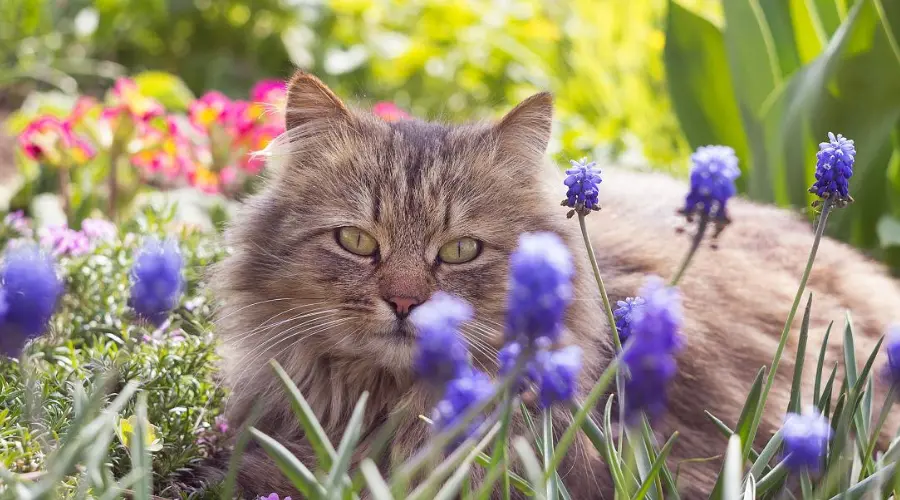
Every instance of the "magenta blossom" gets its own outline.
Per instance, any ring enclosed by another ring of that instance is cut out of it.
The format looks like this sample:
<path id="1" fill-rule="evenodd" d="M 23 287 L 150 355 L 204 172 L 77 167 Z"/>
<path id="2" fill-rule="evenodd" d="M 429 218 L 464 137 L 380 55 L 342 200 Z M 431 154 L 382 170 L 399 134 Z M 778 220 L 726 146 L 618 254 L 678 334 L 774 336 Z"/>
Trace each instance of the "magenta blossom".
<path id="1" fill-rule="evenodd" d="M 253 88 L 250 93 L 252 101 L 274 104 L 278 104 L 286 99 L 286 87 L 285 82 L 278 80 L 264 80 L 257 83 Z"/>

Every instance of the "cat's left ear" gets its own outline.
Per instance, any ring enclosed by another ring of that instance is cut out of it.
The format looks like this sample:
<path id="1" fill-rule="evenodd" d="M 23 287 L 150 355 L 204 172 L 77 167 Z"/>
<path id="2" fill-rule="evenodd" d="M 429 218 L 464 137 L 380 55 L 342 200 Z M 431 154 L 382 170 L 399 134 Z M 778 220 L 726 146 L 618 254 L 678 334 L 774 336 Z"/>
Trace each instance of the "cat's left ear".
<path id="1" fill-rule="evenodd" d="M 524 100 L 502 118 L 494 128 L 498 138 L 501 155 L 512 156 L 525 155 L 532 159 L 541 159 L 545 153 L 550 139 L 553 113 L 553 98 L 549 92 L 541 92 Z"/>

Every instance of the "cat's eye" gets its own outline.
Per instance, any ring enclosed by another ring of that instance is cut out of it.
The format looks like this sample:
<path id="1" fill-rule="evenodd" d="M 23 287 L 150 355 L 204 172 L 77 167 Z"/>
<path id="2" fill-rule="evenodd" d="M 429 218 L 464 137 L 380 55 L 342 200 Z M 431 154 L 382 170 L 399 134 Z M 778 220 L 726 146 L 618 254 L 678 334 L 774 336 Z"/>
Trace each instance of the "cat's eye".
<path id="1" fill-rule="evenodd" d="M 338 229 L 336 234 L 339 245 L 347 251 L 360 256 L 371 256 L 377 251 L 378 245 L 375 239 L 371 235 L 356 227 L 346 226 Z"/>
<path id="2" fill-rule="evenodd" d="M 438 252 L 438 256 L 441 262 L 452 264 L 459 264 L 471 261 L 478 257 L 481 252 L 482 246 L 481 242 L 472 238 L 465 237 L 448 242 L 441 247 Z"/>

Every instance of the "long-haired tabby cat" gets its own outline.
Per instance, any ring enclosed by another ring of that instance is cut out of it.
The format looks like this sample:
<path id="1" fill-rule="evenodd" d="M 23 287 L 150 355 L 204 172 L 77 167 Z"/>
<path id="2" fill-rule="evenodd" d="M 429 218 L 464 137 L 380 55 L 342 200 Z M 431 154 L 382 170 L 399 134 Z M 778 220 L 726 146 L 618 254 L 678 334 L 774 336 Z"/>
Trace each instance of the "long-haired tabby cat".
<path id="1" fill-rule="evenodd" d="M 263 414 L 256 427 L 281 441 L 312 467 L 315 459 L 268 360 L 277 359 L 305 395 L 331 440 L 337 444 L 356 401 L 365 390 L 370 394 L 359 457 L 364 456 L 377 428 L 394 413 L 402 417 L 396 436 L 380 463 L 385 469 L 414 452 L 430 435 L 419 415 L 429 415 L 437 395 L 418 383 L 411 372 L 415 336 L 408 322 L 408 311 L 440 289 L 473 303 L 477 318 L 463 328 L 477 367 L 496 371 L 495 354 L 502 341 L 508 257 L 523 232 L 553 231 L 565 239 L 577 261 L 576 296 L 568 312 L 565 341 L 584 348 L 583 392 L 589 388 L 612 357 L 609 332 L 575 221 L 567 220 L 560 174 L 543 158 L 551 131 L 552 98 L 545 92 L 525 100 L 496 123 L 451 126 L 415 120 L 388 122 L 349 108 L 315 77 L 299 72 L 289 81 L 285 136 L 281 137 L 265 189 L 248 201 L 228 232 L 233 254 L 215 269 L 215 287 L 222 306 L 218 328 L 224 343 L 224 375 L 232 391 L 226 411 L 234 427 L 245 421 L 255 400 L 262 402 Z M 686 348 L 679 357 L 679 375 L 670 388 L 669 412 L 653 426 L 662 434 L 682 433 L 670 460 L 712 458 L 724 452 L 725 440 L 703 414 L 705 409 L 733 425 L 757 370 L 770 363 L 812 241 L 809 221 L 785 211 L 736 199 L 731 206 L 732 225 L 720 237 L 717 250 L 703 247 L 680 285 L 684 300 Z M 690 242 L 675 231 L 686 186 L 666 176 L 605 169 L 601 193 L 602 211 L 588 216 L 594 246 L 613 301 L 634 295 L 649 274 L 671 276 Z M 845 245 L 825 239 L 808 286 L 814 297 L 809 346 L 819 346 L 829 320 L 842 327 L 845 310 L 853 310 L 859 352 L 867 354 L 890 321 L 900 320 L 900 290 L 883 269 Z M 589 442 L 578 442 L 560 472 L 574 499 L 611 497 L 608 473 Z M 294 489 L 260 448 L 251 445 L 243 459 L 238 483 L 246 494 L 291 493 Z M 761 440 L 782 424 L 793 368 L 790 354 L 782 363 L 760 434 Z M 715 459 L 681 464 L 679 484 L 689 499 L 708 491 L 720 465 Z M 442 259 L 442 249 L 463 239 L 467 254 Z M 839 360 L 841 335 L 834 334 L 830 356 Z M 799 317 L 786 352 L 794 350 Z"/>

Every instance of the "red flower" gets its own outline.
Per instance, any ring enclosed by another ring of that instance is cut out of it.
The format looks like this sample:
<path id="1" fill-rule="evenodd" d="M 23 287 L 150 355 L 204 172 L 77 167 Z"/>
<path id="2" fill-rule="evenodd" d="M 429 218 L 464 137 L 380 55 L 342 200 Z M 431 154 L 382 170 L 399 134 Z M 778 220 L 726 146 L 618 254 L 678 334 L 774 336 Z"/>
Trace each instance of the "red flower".
<path id="1" fill-rule="evenodd" d="M 405 112 L 395 104 L 391 102 L 378 102 L 373 107 L 373 113 L 384 120 L 390 122 L 401 120 L 410 119 L 410 115 Z"/>

